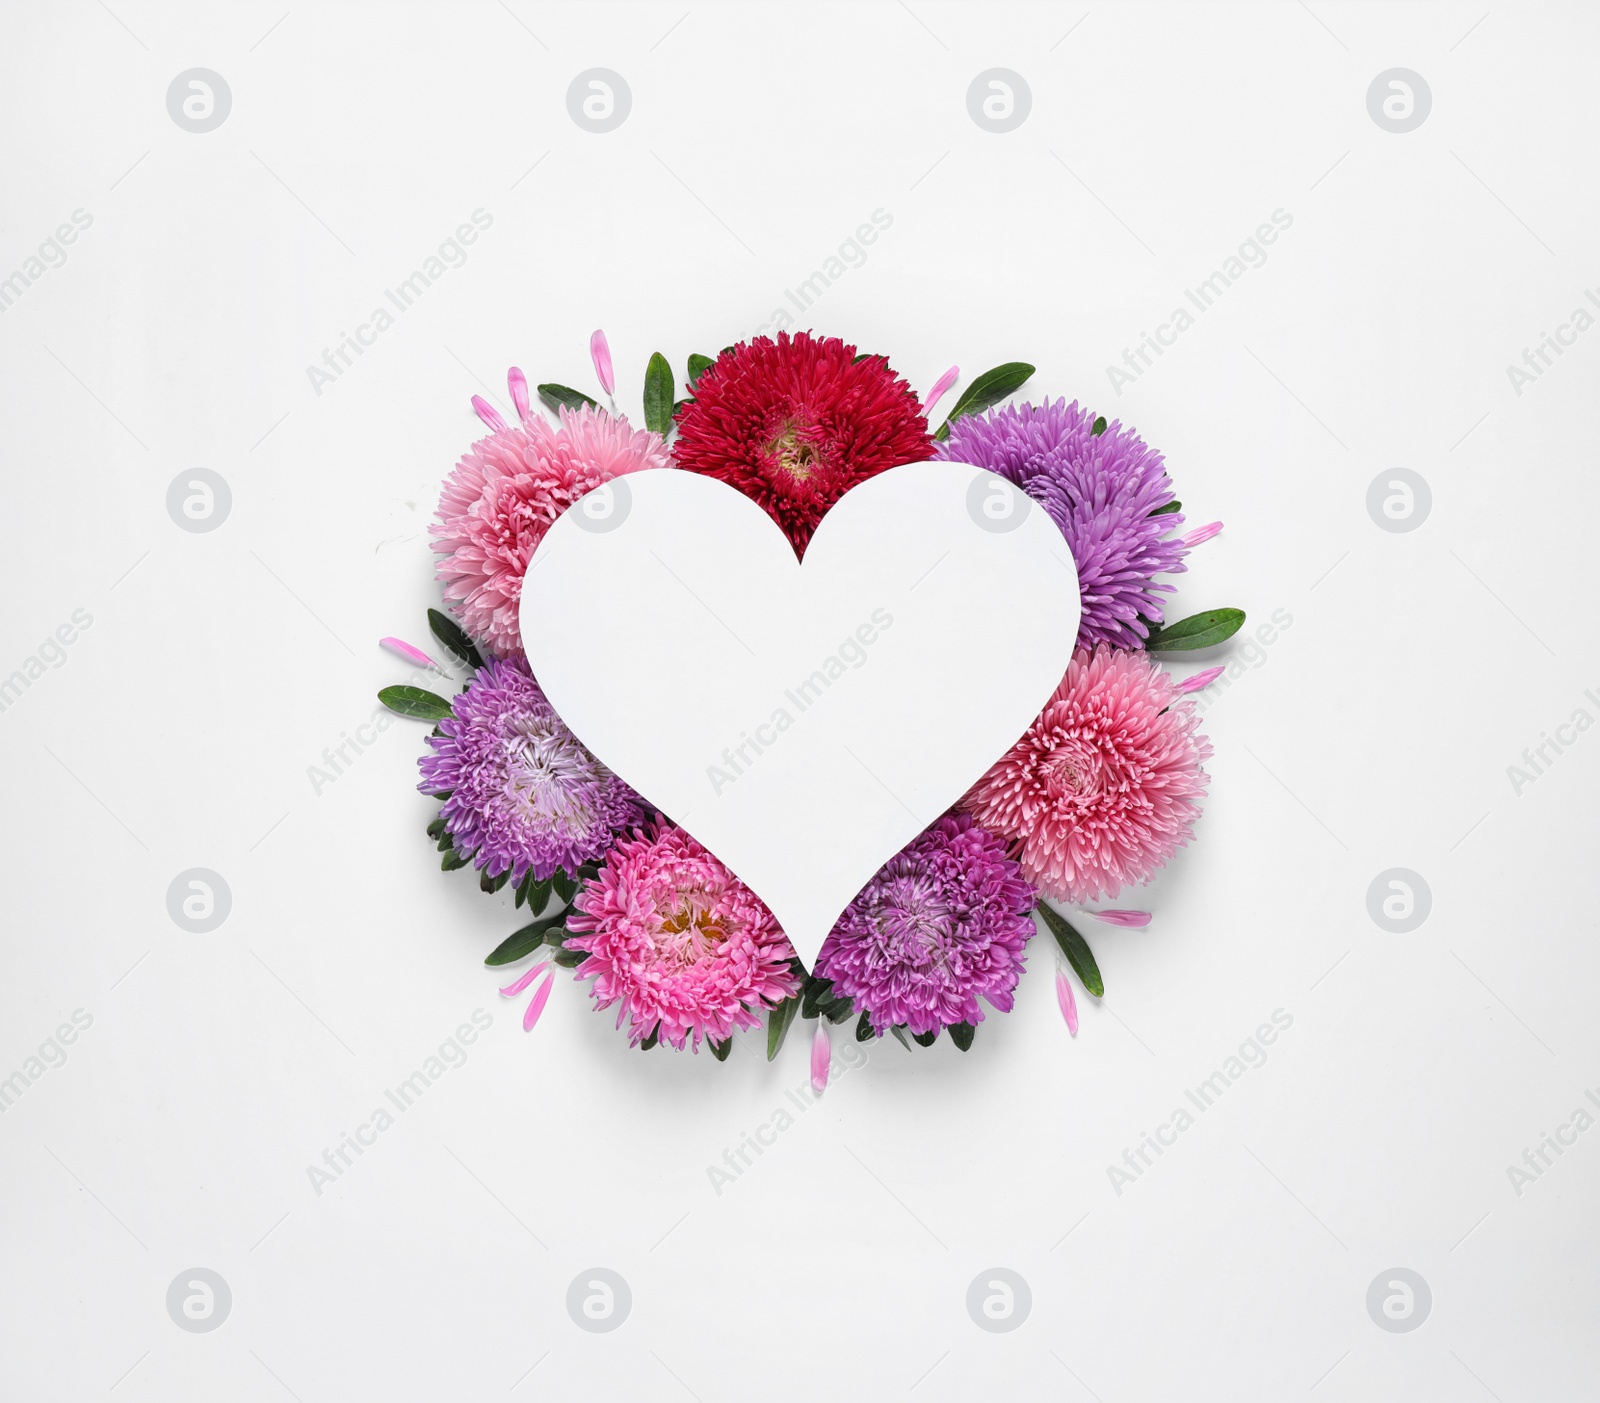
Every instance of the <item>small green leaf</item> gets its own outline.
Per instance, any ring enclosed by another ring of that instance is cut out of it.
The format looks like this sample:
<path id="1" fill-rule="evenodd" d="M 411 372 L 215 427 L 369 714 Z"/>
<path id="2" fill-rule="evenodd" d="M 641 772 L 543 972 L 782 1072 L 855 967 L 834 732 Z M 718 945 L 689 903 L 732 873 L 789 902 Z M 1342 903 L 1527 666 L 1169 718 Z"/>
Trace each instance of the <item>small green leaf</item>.
<path id="1" fill-rule="evenodd" d="M 578 889 L 577 883 L 570 878 L 563 869 L 558 868 L 552 875 L 550 883 L 557 896 L 564 902 L 570 902 Z"/>
<path id="2" fill-rule="evenodd" d="M 1245 620 L 1244 612 L 1235 608 L 1222 608 L 1193 615 L 1155 631 L 1146 641 L 1146 651 L 1191 651 L 1213 646 L 1226 640 L 1237 632 Z"/>
<path id="3" fill-rule="evenodd" d="M 540 398 L 553 410 L 561 406 L 576 410 L 582 407 L 598 407 L 596 401 L 587 395 L 563 385 L 552 383 L 546 383 L 536 386 Z"/>
<path id="4" fill-rule="evenodd" d="M 1102 977 L 1088 944 L 1069 922 L 1045 902 L 1041 900 L 1036 909 L 1056 939 L 1069 963 L 1089 993 L 1096 997 L 1103 997 L 1104 989 Z"/>
<path id="5" fill-rule="evenodd" d="M 937 1040 L 939 1030 L 936 1029 L 927 1033 L 915 1033 L 911 1035 L 914 1041 L 921 1046 L 926 1047 L 931 1046 Z"/>
<path id="6" fill-rule="evenodd" d="M 446 820 L 441 816 L 434 819 L 427 827 L 426 832 L 430 838 L 438 839 L 446 830 Z"/>
<path id="7" fill-rule="evenodd" d="M 560 917 L 542 921 L 535 922 L 516 931 L 498 946 L 484 961 L 487 966 L 500 966 L 520 960 L 546 942 L 548 934 L 558 921 Z"/>
<path id="8" fill-rule="evenodd" d="M 1100 436 L 1105 432 L 1108 426 L 1108 420 L 1102 415 L 1097 417 L 1091 427 L 1091 436 Z"/>
<path id="9" fill-rule="evenodd" d="M 828 1004 L 820 1009 L 821 1014 L 834 1024 L 842 1023 L 854 1013 L 853 1000 L 848 997 L 843 997 Z"/>
<path id="10" fill-rule="evenodd" d="M 1034 373 L 1035 367 L 1026 363 L 1012 362 L 998 366 L 976 377 L 960 397 L 934 437 L 941 441 L 947 438 L 951 424 L 965 415 L 983 412 L 1018 390 Z"/>
<path id="11" fill-rule="evenodd" d="M 906 1033 L 903 1027 L 899 1025 L 891 1025 L 889 1031 L 905 1049 L 909 1052 L 910 1048 Z"/>
<path id="12" fill-rule="evenodd" d="M 720 1042 L 708 1039 L 709 1047 L 712 1054 L 719 1062 L 726 1062 L 733 1043 L 731 1037 Z"/>
<path id="13" fill-rule="evenodd" d="M 480 889 L 487 894 L 493 894 L 499 891 L 505 884 L 509 876 L 509 869 L 496 876 L 491 877 L 486 869 L 480 873 Z"/>
<path id="14" fill-rule="evenodd" d="M 639 1044 L 639 1050 L 644 1051 L 648 1051 L 656 1047 L 659 1041 L 660 1031 L 659 1022 L 654 1030 L 653 1029 L 649 1036 Z"/>
<path id="15" fill-rule="evenodd" d="M 660 351 L 652 354 L 647 366 L 644 384 L 644 422 L 648 429 L 665 436 L 671 428 L 675 387 L 670 365 Z"/>
<path id="16" fill-rule="evenodd" d="M 1181 511 L 1182 504 L 1179 500 L 1175 499 L 1152 511 L 1147 515 L 1152 516 L 1175 513 Z"/>
<path id="17" fill-rule="evenodd" d="M 734 352 L 737 348 L 731 344 L 730 346 L 726 346 L 719 352 L 719 356 L 728 354 Z"/>
<path id="18" fill-rule="evenodd" d="M 554 953 L 551 958 L 554 963 L 563 968 L 575 968 L 588 959 L 588 952 L 580 951 L 569 951 L 564 948 Z"/>
<path id="19" fill-rule="evenodd" d="M 685 387 L 692 393 L 696 382 L 701 374 L 716 363 L 712 358 L 697 354 L 691 354 L 688 358 L 688 375 Z"/>
<path id="20" fill-rule="evenodd" d="M 405 716 L 437 721 L 451 715 L 451 705 L 449 701 L 428 690 L 408 685 L 397 685 L 384 688 L 377 694 L 380 702 L 392 711 Z"/>
<path id="21" fill-rule="evenodd" d="M 801 1001 L 800 996 L 791 996 L 773 1009 L 769 1016 L 768 1027 L 767 1052 L 769 1062 L 774 1060 L 800 1007 Z"/>
<path id="22" fill-rule="evenodd" d="M 443 853 L 451 850 L 453 846 L 453 836 L 447 831 L 440 834 L 436 841 L 437 850 Z"/>
<path id="23" fill-rule="evenodd" d="M 855 1031 L 855 1041 L 862 1042 L 871 1040 L 875 1035 L 868 1012 L 862 1012 Z"/>
<path id="24" fill-rule="evenodd" d="M 477 648 L 465 631 L 453 620 L 439 610 L 429 608 L 427 613 L 430 630 L 443 646 L 463 663 L 475 669 L 483 667 L 483 659 Z"/>
<path id="25" fill-rule="evenodd" d="M 950 1026 L 949 1030 L 952 1040 L 959 1049 L 964 1052 L 970 1049 L 975 1033 L 975 1026 L 969 1023 L 965 1022 Z"/>
<path id="26" fill-rule="evenodd" d="M 441 860 L 441 870 L 447 872 L 460 869 L 469 865 L 469 859 L 461 856 L 453 850 L 445 853 Z"/>
<path id="27" fill-rule="evenodd" d="M 540 915 L 548 901 L 552 887 L 551 879 L 541 882 L 532 881 L 531 874 L 527 887 L 527 901 L 530 914 L 536 916 Z"/>

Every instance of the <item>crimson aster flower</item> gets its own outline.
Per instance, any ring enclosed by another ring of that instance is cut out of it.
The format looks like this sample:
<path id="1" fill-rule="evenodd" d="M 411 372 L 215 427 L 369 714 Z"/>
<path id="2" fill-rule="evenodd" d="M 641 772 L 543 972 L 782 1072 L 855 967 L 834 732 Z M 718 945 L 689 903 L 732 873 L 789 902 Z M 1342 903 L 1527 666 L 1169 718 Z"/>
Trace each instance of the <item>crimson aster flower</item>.
<path id="1" fill-rule="evenodd" d="M 799 555 L 828 509 L 852 487 L 892 467 L 932 457 L 934 447 L 921 406 L 908 384 L 879 356 L 856 357 L 856 348 L 836 339 L 780 332 L 775 341 L 762 336 L 726 351 L 695 380 L 693 396 L 677 413 L 678 436 L 672 448 L 678 466 L 728 483 L 762 506 L 784 531 Z"/>
<path id="2" fill-rule="evenodd" d="M 1145 653 L 1101 647 L 1077 652 L 1060 685 L 1026 733 L 970 790 L 959 806 L 1010 844 L 1029 880 L 1054 899 L 1075 904 L 1114 896 L 1125 886 L 1144 882 L 1188 840 L 1209 780 L 1201 765 L 1212 754 L 1209 740 L 1196 732 L 1199 717 L 1168 674 Z"/>

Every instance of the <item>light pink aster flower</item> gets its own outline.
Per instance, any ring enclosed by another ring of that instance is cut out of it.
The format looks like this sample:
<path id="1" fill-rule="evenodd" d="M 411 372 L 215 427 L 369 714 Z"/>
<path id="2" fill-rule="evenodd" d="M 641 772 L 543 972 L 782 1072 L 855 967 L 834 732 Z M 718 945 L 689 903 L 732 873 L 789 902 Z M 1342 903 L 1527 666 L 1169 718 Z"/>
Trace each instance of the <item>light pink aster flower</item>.
<path id="1" fill-rule="evenodd" d="M 522 579 L 532 555 L 552 523 L 578 498 L 610 479 L 644 469 L 670 467 L 671 461 L 660 434 L 632 428 L 625 417 L 587 406 L 577 410 L 561 409 L 558 427 L 527 407 L 526 389 L 518 396 L 520 374 L 514 370 L 509 380 L 522 417 L 520 425 L 502 426 L 472 445 L 445 481 L 435 523 L 430 528 L 434 550 L 442 556 L 437 573 L 445 598 L 470 636 L 499 656 L 522 654 L 517 615 Z"/>
<path id="2" fill-rule="evenodd" d="M 1022 738 L 973 787 L 960 803 L 984 828 L 1008 840 L 1027 878 L 1052 898 L 1077 904 L 1114 896 L 1125 886 L 1144 882 L 1189 839 L 1208 780 L 1202 766 L 1211 753 L 1210 743 L 1195 731 L 1198 718 L 1169 675 L 1145 653 L 1102 646 L 1077 652 L 1056 692 Z"/>
<path id="3" fill-rule="evenodd" d="M 762 1013 L 799 990 L 799 979 L 790 967 L 794 951 L 765 904 L 685 830 L 659 823 L 618 840 L 598 873 L 575 897 L 564 948 L 588 954 L 576 969 L 578 979 L 594 978 L 593 994 L 597 1010 L 619 1004 L 618 1027 L 630 1019 L 629 1039 L 634 1045 L 656 1037 L 680 1049 L 691 1043 L 727 1041 L 735 1029 L 759 1027 Z"/>

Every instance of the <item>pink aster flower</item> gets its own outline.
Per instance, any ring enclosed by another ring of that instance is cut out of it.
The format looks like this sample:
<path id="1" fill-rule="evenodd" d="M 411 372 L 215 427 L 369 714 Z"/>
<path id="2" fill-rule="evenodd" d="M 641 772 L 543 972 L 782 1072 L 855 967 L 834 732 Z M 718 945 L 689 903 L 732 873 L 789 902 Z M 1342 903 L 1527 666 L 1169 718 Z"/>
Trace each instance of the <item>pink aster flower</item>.
<path id="1" fill-rule="evenodd" d="M 593 977 L 596 1009 L 619 1004 L 617 1026 L 630 1019 L 629 1040 L 635 1045 L 655 1036 L 677 1048 L 727 1040 L 736 1028 L 758 1028 L 762 1013 L 799 990 L 799 980 L 791 968 L 793 949 L 765 904 L 685 830 L 660 822 L 618 840 L 599 872 L 575 897 L 564 948 L 588 954 L 576 971 L 580 979 Z"/>
<path id="2" fill-rule="evenodd" d="M 1123 887 L 1144 882 L 1189 839 L 1209 779 L 1201 766 L 1211 753 L 1210 743 L 1196 731 L 1198 716 L 1168 674 L 1144 652 L 1125 652 L 1102 645 L 1076 654 L 1056 692 L 1022 738 L 972 788 L 960 803 L 981 825 L 1008 840 L 1027 877 L 1052 898 L 1077 904 L 1116 895 Z"/>
<path id="3" fill-rule="evenodd" d="M 532 555 L 552 523 L 578 498 L 610 479 L 640 470 L 672 466 L 660 435 L 632 428 L 625 417 L 587 406 L 577 410 L 561 409 L 558 428 L 529 408 L 521 374 L 513 370 L 510 380 L 522 423 L 495 429 L 468 450 L 445 481 L 432 534 L 434 550 L 442 556 L 437 573 L 445 598 L 470 636 L 501 656 L 522 654 L 517 615 L 522 579 Z"/>

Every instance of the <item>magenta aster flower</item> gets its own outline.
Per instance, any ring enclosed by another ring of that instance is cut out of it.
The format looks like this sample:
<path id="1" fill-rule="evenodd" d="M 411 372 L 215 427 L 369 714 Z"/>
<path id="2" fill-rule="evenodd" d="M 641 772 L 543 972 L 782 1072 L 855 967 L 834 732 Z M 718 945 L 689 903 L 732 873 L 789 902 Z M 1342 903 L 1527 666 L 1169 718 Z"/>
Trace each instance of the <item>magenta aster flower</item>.
<path id="1" fill-rule="evenodd" d="M 1158 572 L 1183 572 L 1187 545 L 1168 534 L 1185 519 L 1178 513 L 1151 514 L 1174 499 L 1161 455 L 1116 421 L 1099 435 L 1093 435 L 1094 413 L 1060 401 L 1009 407 L 956 420 L 937 456 L 982 467 L 1011 481 L 1044 507 L 1067 541 L 1077 567 L 1083 600 L 1078 646 L 1109 642 L 1124 648 L 1141 648 L 1150 631 L 1139 617 L 1158 623 L 1164 620 L 1161 597 L 1174 587 L 1153 581 Z"/>
<path id="2" fill-rule="evenodd" d="M 1057 690 L 1025 734 L 970 790 L 959 806 L 1011 845 L 1027 878 L 1052 898 L 1076 904 L 1115 895 L 1125 886 L 1144 882 L 1188 840 L 1209 780 L 1201 765 L 1212 754 L 1208 740 L 1196 732 L 1198 717 L 1169 675 L 1144 652 L 1126 652 L 1104 646 L 1077 652 Z"/>
<path id="3" fill-rule="evenodd" d="M 490 435 L 473 444 L 446 480 L 431 533 L 441 560 L 437 573 L 445 598 L 468 633 L 498 655 L 521 655 L 518 612 L 523 576 L 537 546 L 553 522 L 578 498 L 614 477 L 645 469 L 672 466 L 660 434 L 631 428 L 626 418 L 595 408 L 561 409 L 558 428 L 529 408 L 519 372 L 512 371 L 513 396 L 523 417 L 520 426 L 507 426 L 493 414 Z"/>
<path id="4" fill-rule="evenodd" d="M 819 953 L 815 971 L 866 1013 L 879 1036 L 894 1024 L 921 1035 L 960 1023 L 975 1024 L 983 1020 L 979 995 L 999 1011 L 1009 1011 L 1024 962 L 1024 946 L 1035 930 L 1031 915 L 1037 898 L 1015 862 L 1006 856 L 1004 842 L 962 813 L 943 817 L 883 866 L 841 916 Z"/>
<path id="5" fill-rule="evenodd" d="M 635 1045 L 655 1036 L 681 1050 L 691 1039 L 696 1051 L 702 1039 L 725 1042 L 735 1029 L 759 1027 L 761 1014 L 797 991 L 800 981 L 791 968 L 792 948 L 766 905 L 686 831 L 660 821 L 618 840 L 599 872 L 575 897 L 564 948 L 589 954 L 578 967 L 578 978 L 595 978 L 593 993 L 597 1010 L 619 1003 L 617 1026 L 630 1019 L 629 1039 Z"/>
<path id="6" fill-rule="evenodd" d="M 489 660 L 465 690 L 452 699 L 453 715 L 440 721 L 438 734 L 427 738 L 433 753 L 420 757 L 421 791 L 448 794 L 441 812 L 457 853 L 473 859 L 491 878 L 508 872 L 511 885 L 520 884 L 528 871 L 540 882 L 560 868 L 572 875 L 580 865 L 601 859 L 616 832 L 642 820 L 644 809 L 639 796 L 588 751 L 560 719 L 521 659 Z"/>

